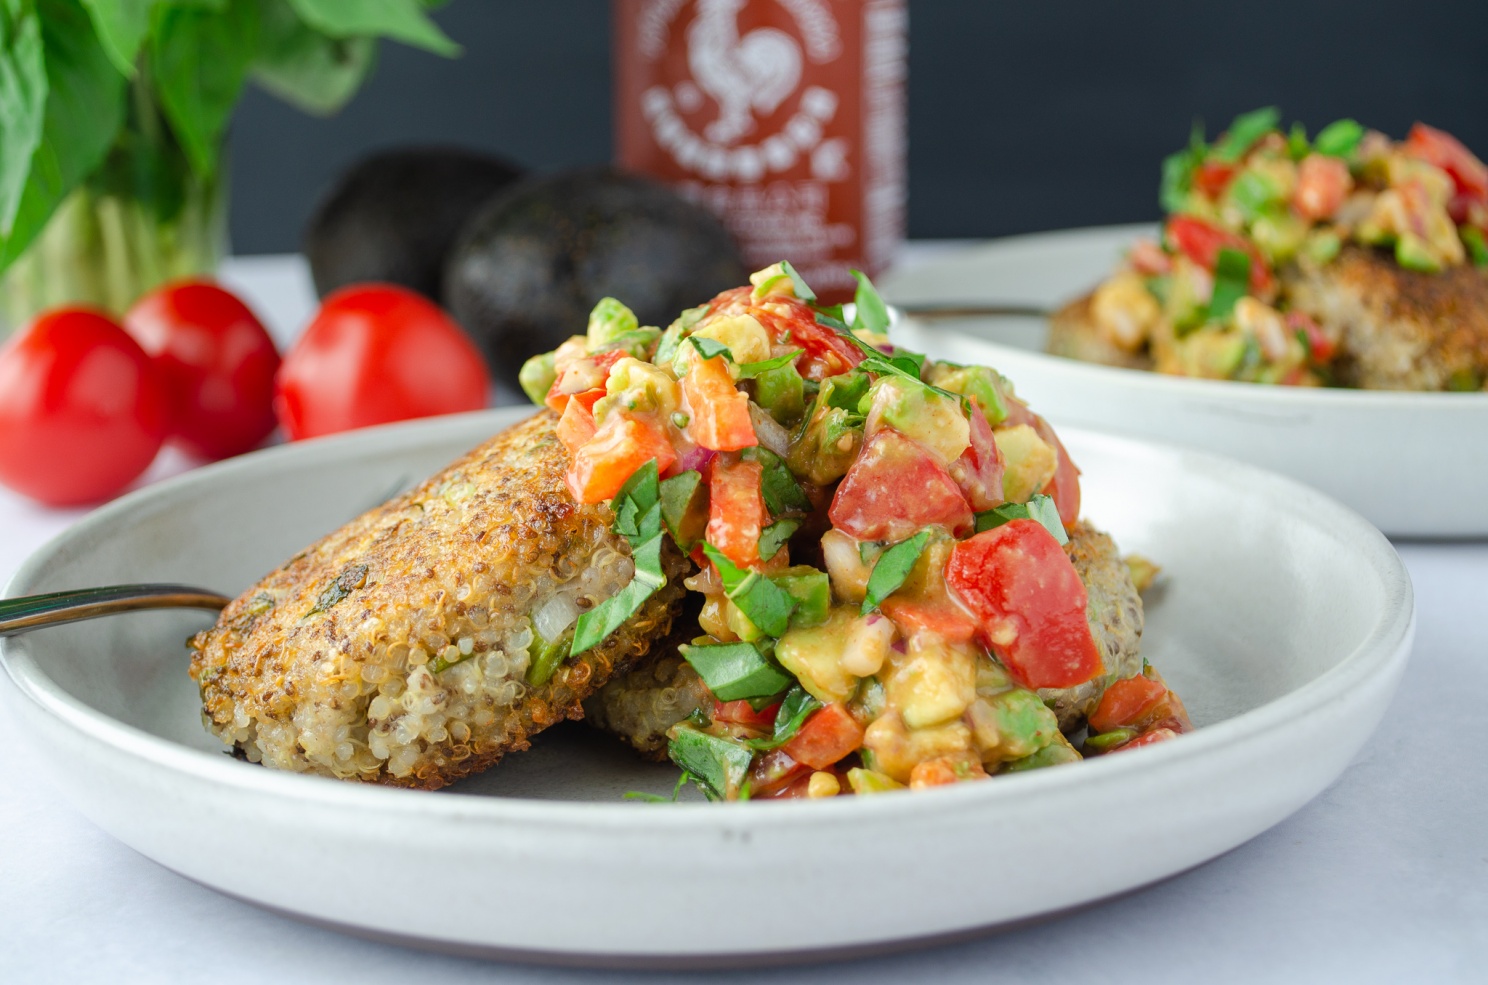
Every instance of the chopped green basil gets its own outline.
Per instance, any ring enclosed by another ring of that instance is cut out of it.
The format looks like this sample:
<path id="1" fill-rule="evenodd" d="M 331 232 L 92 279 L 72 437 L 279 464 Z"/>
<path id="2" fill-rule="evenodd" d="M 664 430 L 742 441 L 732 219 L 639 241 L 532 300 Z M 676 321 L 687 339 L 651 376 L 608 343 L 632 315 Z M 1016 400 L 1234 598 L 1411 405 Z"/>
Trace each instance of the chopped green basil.
<path id="1" fill-rule="evenodd" d="M 1462 226 L 1460 230 L 1460 234 L 1474 265 L 1478 267 L 1488 267 L 1488 246 L 1483 231 L 1473 226 Z"/>
<path id="2" fill-rule="evenodd" d="M 661 566 L 662 535 L 658 532 L 633 550 L 632 554 L 635 570 L 631 582 L 613 596 L 578 617 L 570 653 L 576 655 L 599 644 L 638 611 L 647 599 L 667 582 Z M 642 525 L 659 524 L 660 504 L 652 508 Z"/>
<path id="3" fill-rule="evenodd" d="M 738 567 L 712 545 L 704 543 L 704 552 L 718 569 L 727 596 L 751 623 L 768 636 L 778 638 L 788 629 L 790 616 L 796 607 L 794 599 L 768 578 L 755 571 L 747 571 Z"/>
<path id="4" fill-rule="evenodd" d="M 805 565 L 791 568 L 771 579 L 796 600 L 796 608 L 790 618 L 790 627 L 803 628 L 821 625 L 827 621 L 831 604 L 831 593 L 829 576 L 824 572 Z"/>
<path id="5" fill-rule="evenodd" d="M 1241 172 L 1228 184 L 1225 195 L 1247 221 L 1253 220 L 1285 201 L 1278 183 L 1262 173 L 1248 169 Z"/>
<path id="6" fill-rule="evenodd" d="M 867 275 L 853 268 L 850 272 L 857 282 L 854 299 L 855 311 L 852 329 L 856 331 L 867 330 L 884 336 L 889 332 L 890 318 L 887 306 Z"/>
<path id="7" fill-rule="evenodd" d="M 792 351 L 770 359 L 737 365 L 739 379 L 751 379 L 773 370 L 793 364 L 798 357 L 803 354 L 804 350 L 792 350 Z"/>
<path id="8" fill-rule="evenodd" d="M 757 751 L 768 751 L 779 747 L 790 741 L 797 734 L 807 718 L 823 704 L 797 683 L 785 696 L 776 715 L 772 735 L 768 738 L 747 740 L 745 744 Z"/>
<path id="9" fill-rule="evenodd" d="M 786 425 L 795 424 L 805 412 L 806 382 L 793 364 L 788 362 L 780 367 L 762 372 L 755 379 L 755 401 L 779 422 Z"/>
<path id="10" fill-rule="evenodd" d="M 742 458 L 759 462 L 763 469 L 761 491 L 765 503 L 771 514 L 777 516 L 789 513 L 810 511 L 811 504 L 783 459 L 763 446 L 756 446 L 744 451 Z"/>
<path id="11" fill-rule="evenodd" d="M 758 548 L 761 559 L 768 562 L 790 538 L 800 526 L 800 521 L 796 519 L 782 519 L 771 524 L 763 529 L 758 544 Z"/>
<path id="12" fill-rule="evenodd" d="M 784 670 L 766 657 L 755 645 L 744 641 L 724 644 L 680 646 L 678 651 L 697 672 L 714 696 L 721 702 L 774 696 L 792 684 L 794 679 Z"/>
<path id="13" fill-rule="evenodd" d="M 843 319 L 840 305 L 827 309 L 814 309 L 815 321 L 819 324 L 840 333 L 845 334 L 849 331 L 849 327 Z"/>
<path id="14" fill-rule="evenodd" d="M 902 585 L 922 553 L 929 538 L 929 530 L 922 530 L 913 536 L 886 549 L 875 564 L 870 575 L 861 612 L 866 615 L 875 609 L 890 595 Z"/>
<path id="15" fill-rule="evenodd" d="M 368 567 L 363 565 L 347 565 L 332 582 L 318 594 L 314 608 L 308 612 L 306 616 L 324 612 L 349 597 L 351 593 L 365 584 Z"/>
<path id="16" fill-rule="evenodd" d="M 1164 159 L 1162 166 L 1162 175 L 1159 193 L 1160 204 L 1165 211 L 1172 213 L 1180 212 L 1186 207 L 1194 173 L 1202 163 L 1207 150 L 1202 122 L 1195 120 L 1192 126 L 1188 146 Z"/>
<path id="17" fill-rule="evenodd" d="M 686 338 L 704 359 L 708 359 L 721 355 L 730 362 L 734 361 L 732 354 L 728 347 L 713 339 L 692 335 Z"/>
<path id="18" fill-rule="evenodd" d="M 1362 140 L 1365 130 L 1359 123 L 1352 119 L 1344 118 L 1331 123 L 1320 131 L 1314 142 L 1314 149 L 1320 154 L 1346 158 L 1353 154 Z"/>
<path id="19" fill-rule="evenodd" d="M 754 753 L 740 742 L 708 734 L 684 722 L 673 728 L 668 747 L 668 755 L 675 764 L 692 776 L 710 800 L 725 800 L 739 796 L 744 785 Z"/>
<path id="20" fill-rule="evenodd" d="M 915 362 L 914 358 L 916 354 L 904 353 L 891 358 L 878 354 L 871 355 L 860 364 L 860 368 L 882 375 L 893 375 L 916 384 L 957 403 L 968 416 L 972 410 L 970 402 L 966 396 L 954 393 L 924 382 L 919 376 L 920 365 L 924 357 L 918 357 L 921 362 Z"/>
<path id="21" fill-rule="evenodd" d="M 976 529 L 978 533 L 995 528 L 1016 519 L 1032 519 L 1044 526 L 1061 545 L 1068 543 L 1068 536 L 1052 498 L 1043 494 L 1035 494 L 1026 504 L 1006 503 L 991 510 L 976 514 Z"/>
<path id="22" fill-rule="evenodd" d="M 815 301 L 817 296 L 789 261 L 781 261 L 782 270 L 790 277 L 795 295 L 799 300 L 809 303 Z"/>
<path id="23" fill-rule="evenodd" d="M 1221 247 L 1218 255 L 1211 298 L 1208 310 L 1208 318 L 1212 320 L 1223 320 L 1229 316 L 1239 299 L 1248 293 L 1251 277 L 1252 258 L 1244 251 Z"/>
<path id="24" fill-rule="evenodd" d="M 1294 160 L 1299 160 L 1306 156 L 1310 149 L 1305 127 L 1299 122 L 1293 122 L 1288 135 L 1288 154 Z"/>
<path id="25" fill-rule="evenodd" d="M 822 381 L 818 397 L 828 408 L 839 408 L 857 415 L 859 403 L 868 394 L 872 381 L 865 372 L 855 370 L 848 373 L 830 377 Z"/>
<path id="26" fill-rule="evenodd" d="M 659 502 L 658 466 L 653 458 L 646 462 L 629 477 L 611 501 L 611 508 L 616 517 L 611 529 L 618 535 L 626 537 L 634 545 L 637 540 L 646 541 L 660 531 L 660 511 L 653 517 L 652 512 Z"/>
<path id="27" fill-rule="evenodd" d="M 1260 138 L 1270 131 L 1276 129 L 1280 116 L 1279 110 L 1273 106 L 1262 108 L 1237 116 L 1226 132 L 1215 144 L 1214 155 L 1220 162 L 1233 163 L 1240 160 Z"/>
<path id="28" fill-rule="evenodd" d="M 673 361 L 685 336 L 686 330 L 678 320 L 666 329 L 662 334 L 652 359 L 653 363 L 657 365 L 670 365 Z M 540 400 L 534 399 L 534 403 L 540 403 Z"/>
<path id="29" fill-rule="evenodd" d="M 687 471 L 662 481 L 660 485 L 660 502 L 662 519 L 678 548 L 687 554 L 703 536 L 708 518 L 705 500 L 705 489 L 698 471 Z"/>

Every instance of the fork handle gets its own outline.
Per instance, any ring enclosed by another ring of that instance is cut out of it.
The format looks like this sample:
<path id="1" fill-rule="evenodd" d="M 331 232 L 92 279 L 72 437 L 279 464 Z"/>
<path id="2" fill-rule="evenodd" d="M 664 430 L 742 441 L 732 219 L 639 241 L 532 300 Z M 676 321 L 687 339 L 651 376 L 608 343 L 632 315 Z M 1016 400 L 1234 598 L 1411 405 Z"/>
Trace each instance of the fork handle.
<path id="1" fill-rule="evenodd" d="M 228 597 L 200 588 L 168 584 L 138 584 L 101 587 L 0 600 L 0 637 L 16 635 L 39 628 L 134 611 L 167 608 L 193 608 L 220 610 L 232 601 Z"/>

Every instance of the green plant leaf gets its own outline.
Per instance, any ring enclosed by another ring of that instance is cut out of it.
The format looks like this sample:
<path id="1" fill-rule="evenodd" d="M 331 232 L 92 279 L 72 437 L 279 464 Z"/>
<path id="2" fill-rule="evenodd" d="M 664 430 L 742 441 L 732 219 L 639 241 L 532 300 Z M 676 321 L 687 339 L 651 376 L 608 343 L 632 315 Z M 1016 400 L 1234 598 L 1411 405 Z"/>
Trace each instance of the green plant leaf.
<path id="1" fill-rule="evenodd" d="M 773 733 L 769 738 L 746 740 L 746 745 L 757 751 L 769 751 L 784 745 L 797 734 L 807 718 L 815 711 L 822 707 L 822 703 L 797 684 L 787 694 L 783 700 L 775 718 Z"/>
<path id="2" fill-rule="evenodd" d="M 225 129 L 240 95 L 257 46 L 259 30 L 259 5 L 253 0 L 231 0 L 221 13 L 203 9 L 166 7 L 157 18 L 150 42 L 150 56 L 158 96 L 172 129 L 195 171 L 207 178 L 215 174 Z"/>
<path id="3" fill-rule="evenodd" d="M 39 20 L 45 66 L 45 113 L 41 138 L 25 167 L 23 190 L 7 224 L 0 225 L 0 272 L 19 257 L 45 226 L 61 201 L 99 165 L 123 123 L 125 81 L 101 46 L 83 7 L 67 0 L 37 0 L 34 4 L 4 0 L 7 14 L 32 8 Z M 6 185 L 23 162 L 6 147 L 0 155 Z"/>
<path id="4" fill-rule="evenodd" d="M 783 519 L 766 526 L 761 533 L 758 544 L 759 553 L 762 560 L 769 562 L 800 526 L 801 521 L 794 519 Z"/>
<path id="5" fill-rule="evenodd" d="M 635 613 L 667 581 L 661 566 L 662 535 L 658 533 L 633 550 L 634 572 L 632 579 L 624 588 L 594 608 L 580 615 L 576 623 L 570 653 L 575 656 L 601 643 Z M 659 516 L 659 506 L 653 508 Z"/>
<path id="6" fill-rule="evenodd" d="M 727 596 L 752 624 L 767 635 L 777 638 L 785 633 L 789 625 L 789 618 L 797 604 L 793 597 L 759 572 L 739 568 L 711 544 L 704 543 L 704 552 L 717 568 Z"/>
<path id="7" fill-rule="evenodd" d="M 879 334 L 887 334 L 890 322 L 887 306 L 867 275 L 853 268 L 850 272 L 857 282 L 854 300 L 855 308 L 854 319 L 852 327 L 854 331 L 866 330 Z"/>
<path id="8" fill-rule="evenodd" d="M 127 77 L 133 78 L 136 74 L 135 59 L 150 30 L 152 10 L 160 0 L 81 0 L 89 14 L 102 46 L 117 69 Z"/>
<path id="9" fill-rule="evenodd" d="M 445 56 L 457 55 L 461 49 L 429 18 L 419 0 L 289 0 L 302 21 L 331 38 L 383 36 Z"/>
<path id="10" fill-rule="evenodd" d="M 352 97 L 376 65 L 377 39 L 370 37 L 333 38 L 322 34 L 300 20 L 286 0 L 265 0 L 262 7 L 259 49 L 250 69 L 254 79 L 265 90 L 308 113 L 327 116 L 341 109 Z"/>
<path id="11" fill-rule="evenodd" d="M 30 0 L 0 0 L 0 235 L 8 235 L 20 206 L 32 160 L 42 140 L 46 115 L 48 84 L 40 18 Z"/>
<path id="12" fill-rule="evenodd" d="M 1015 519 L 1032 519 L 1044 526 L 1062 546 L 1068 542 L 1068 536 L 1053 499 L 1045 494 L 1034 494 L 1026 504 L 1005 503 L 993 509 L 975 515 L 977 533 L 996 528 Z"/>
<path id="13" fill-rule="evenodd" d="M 1218 254 L 1208 317 L 1213 320 L 1222 320 L 1230 315 L 1239 299 L 1248 293 L 1251 277 L 1252 258 L 1244 251 L 1221 247 Z"/>
<path id="14" fill-rule="evenodd" d="M 1233 163 L 1239 161 L 1261 137 L 1277 127 L 1280 117 L 1279 110 L 1273 105 L 1238 115 L 1214 147 L 1214 155 L 1220 162 Z"/>
<path id="15" fill-rule="evenodd" d="M 790 686 L 795 681 L 789 674 L 762 653 L 755 645 L 746 641 L 721 644 L 680 646 L 679 651 L 698 673 L 707 687 L 718 700 L 725 701 L 770 697 Z"/>
<path id="16" fill-rule="evenodd" d="M 913 536 L 886 549 L 879 557 L 872 570 L 867 584 L 865 597 L 860 612 L 865 615 L 873 611 L 890 595 L 901 587 L 923 552 L 930 534 L 927 530 L 921 530 Z"/>

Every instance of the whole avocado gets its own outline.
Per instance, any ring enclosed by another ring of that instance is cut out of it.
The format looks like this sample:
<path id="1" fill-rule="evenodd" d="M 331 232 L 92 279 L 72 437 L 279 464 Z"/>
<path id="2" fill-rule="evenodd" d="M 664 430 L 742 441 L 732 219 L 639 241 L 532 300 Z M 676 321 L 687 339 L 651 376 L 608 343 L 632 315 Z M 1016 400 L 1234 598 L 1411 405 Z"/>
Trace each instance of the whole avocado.
<path id="1" fill-rule="evenodd" d="M 366 157 L 343 174 L 315 211 L 305 231 L 304 246 L 317 292 L 321 297 L 346 284 L 374 281 L 403 285 L 440 303 L 443 265 L 452 245 L 473 211 L 523 175 L 520 168 L 499 158 L 459 148 L 419 147 L 388 150 Z"/>
<path id="2" fill-rule="evenodd" d="M 747 280 L 747 271 L 729 233 L 714 215 L 658 183 L 610 169 L 594 169 L 529 179 L 500 194 L 472 218 L 446 261 L 443 297 L 450 310 L 487 356 L 494 377 L 515 385 L 523 361 L 585 331 L 589 312 L 601 298 L 614 296 L 632 309 L 643 325 L 667 326 L 681 312 Z"/>

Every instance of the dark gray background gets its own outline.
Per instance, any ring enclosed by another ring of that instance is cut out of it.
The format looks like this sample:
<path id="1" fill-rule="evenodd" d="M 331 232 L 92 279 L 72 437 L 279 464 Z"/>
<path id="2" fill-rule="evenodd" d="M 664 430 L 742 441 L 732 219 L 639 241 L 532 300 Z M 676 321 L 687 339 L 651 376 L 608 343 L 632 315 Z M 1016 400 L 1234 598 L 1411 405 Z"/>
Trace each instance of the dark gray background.
<path id="1" fill-rule="evenodd" d="M 1271 0 L 1131 2 L 1013 2 L 1009 0 L 911 0 L 909 107 L 910 236 L 973 237 L 1154 218 L 1159 158 L 1184 143 L 1192 118 L 1202 116 L 1213 134 L 1237 112 L 1272 102 L 1313 130 L 1345 114 L 1398 137 L 1418 118 L 1454 133 L 1483 157 L 1488 152 L 1488 3 L 1372 0 L 1325 2 Z M 232 235 L 239 254 L 296 249 L 305 218 L 339 171 L 368 150 L 401 143 L 461 143 L 497 151 L 528 167 L 545 170 L 607 161 L 611 148 L 609 0 L 456 0 L 435 16 L 466 52 L 453 62 L 386 43 L 375 75 L 351 105 L 331 120 L 307 117 L 254 89 L 242 101 L 233 130 Z"/>

